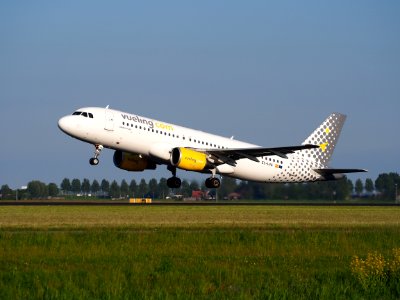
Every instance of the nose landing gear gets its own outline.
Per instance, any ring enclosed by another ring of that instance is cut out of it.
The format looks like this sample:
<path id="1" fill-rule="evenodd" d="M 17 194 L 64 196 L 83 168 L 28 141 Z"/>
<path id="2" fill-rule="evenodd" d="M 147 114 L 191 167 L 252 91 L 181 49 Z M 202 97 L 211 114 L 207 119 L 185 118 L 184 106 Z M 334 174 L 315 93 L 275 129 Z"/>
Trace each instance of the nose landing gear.
<path id="1" fill-rule="evenodd" d="M 89 162 L 91 166 L 92 165 L 98 165 L 99 163 L 98 155 L 99 156 L 101 152 L 101 151 L 104 147 L 101 145 L 97 145 L 96 143 L 95 148 L 95 150 L 94 157 L 90 158 Z"/>

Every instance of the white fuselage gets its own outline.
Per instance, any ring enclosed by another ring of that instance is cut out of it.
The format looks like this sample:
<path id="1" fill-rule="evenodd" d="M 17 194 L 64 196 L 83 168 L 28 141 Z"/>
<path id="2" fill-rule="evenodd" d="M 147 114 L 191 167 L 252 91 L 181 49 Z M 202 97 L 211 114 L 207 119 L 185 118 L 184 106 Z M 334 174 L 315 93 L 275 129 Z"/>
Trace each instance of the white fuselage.
<path id="1" fill-rule="evenodd" d="M 207 133 L 144 117 L 107 108 L 89 107 L 78 110 L 86 113 L 86 116 L 78 115 L 65 116 L 59 120 L 59 126 L 62 131 L 75 138 L 91 144 L 102 145 L 107 148 L 138 154 L 148 157 L 160 164 L 169 164 L 171 149 L 178 147 L 182 147 L 198 149 L 238 149 L 259 147 L 256 145 L 247 143 Z M 278 156 L 272 156 L 258 157 L 259 162 L 245 158 L 238 159 L 235 166 L 225 164 L 219 165 L 216 169 L 216 173 L 226 175 L 244 180 L 248 180 L 264 182 L 288 182 L 315 181 L 320 179 L 319 175 L 313 171 L 308 171 L 305 175 L 297 172 L 295 166 L 301 165 L 309 170 L 320 167 L 316 162 L 296 153 L 288 155 L 286 159 Z"/>

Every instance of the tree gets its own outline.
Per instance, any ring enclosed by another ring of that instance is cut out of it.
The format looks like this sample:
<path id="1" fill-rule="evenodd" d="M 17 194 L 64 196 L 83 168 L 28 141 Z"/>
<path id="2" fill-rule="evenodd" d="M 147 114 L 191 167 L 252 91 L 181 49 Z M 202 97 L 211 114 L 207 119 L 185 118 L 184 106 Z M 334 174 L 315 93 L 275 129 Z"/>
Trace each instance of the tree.
<path id="1" fill-rule="evenodd" d="M 357 196 L 361 196 L 362 193 L 364 188 L 363 185 L 363 181 L 362 183 L 361 179 L 357 179 L 355 183 L 355 194 L 356 192 Z"/>
<path id="2" fill-rule="evenodd" d="M 2 199 L 6 199 L 10 197 L 13 192 L 12 189 L 10 189 L 8 185 L 2 185 L 1 188 L 0 192 Z"/>
<path id="3" fill-rule="evenodd" d="M 124 178 L 121 182 L 120 191 L 122 196 L 125 197 L 129 196 L 129 186 Z"/>
<path id="4" fill-rule="evenodd" d="M 31 198 L 36 198 L 47 197 L 48 195 L 48 190 L 47 185 L 39 181 L 35 180 L 28 183 L 27 190 Z"/>
<path id="5" fill-rule="evenodd" d="M 101 182 L 101 189 L 104 197 L 107 193 L 108 196 L 110 189 L 110 185 L 108 181 L 104 179 Z"/>
<path id="6" fill-rule="evenodd" d="M 367 178 L 365 182 L 365 188 L 366 192 L 371 193 L 372 193 L 374 189 L 374 185 L 372 179 L 368 178 Z"/>
<path id="7" fill-rule="evenodd" d="M 253 192 L 252 191 L 247 181 L 240 181 L 239 185 L 237 187 L 236 191 L 241 194 L 242 199 L 252 199 Z"/>
<path id="8" fill-rule="evenodd" d="M 58 186 L 54 183 L 49 183 L 48 186 L 48 194 L 50 197 L 54 197 L 58 196 L 59 192 L 59 190 Z"/>
<path id="9" fill-rule="evenodd" d="M 149 181 L 148 186 L 149 192 L 152 198 L 158 198 L 159 196 L 158 188 L 158 184 L 156 179 L 153 178 Z"/>
<path id="10" fill-rule="evenodd" d="M 349 198 L 350 197 L 353 190 L 353 184 L 351 180 L 346 177 L 345 178 L 337 181 L 336 186 L 336 196 L 333 198 L 336 200 L 345 200 Z"/>
<path id="11" fill-rule="evenodd" d="M 66 193 L 67 194 L 71 192 L 72 190 L 71 184 L 69 179 L 68 178 L 64 178 L 62 182 L 60 187 L 64 194 Z"/>
<path id="12" fill-rule="evenodd" d="M 200 188 L 199 184 L 197 180 L 193 180 L 191 181 L 189 186 L 190 186 L 191 191 L 197 190 L 201 189 Z"/>
<path id="13" fill-rule="evenodd" d="M 220 191 L 219 189 L 219 194 L 221 198 L 227 198 L 229 194 L 233 193 L 236 190 L 237 186 L 236 179 L 230 177 L 224 176 L 223 178 L 222 176 Z"/>
<path id="14" fill-rule="evenodd" d="M 164 200 L 169 193 L 169 189 L 167 185 L 167 179 L 163 177 L 163 178 L 160 179 L 158 185 L 159 197 Z"/>
<path id="15" fill-rule="evenodd" d="M 120 198 L 121 193 L 120 188 L 117 182 L 115 180 L 111 183 L 110 187 L 109 194 L 111 198 Z"/>
<path id="16" fill-rule="evenodd" d="M 180 190 L 182 195 L 185 197 L 190 197 L 192 193 L 192 192 L 190 188 L 189 182 L 188 181 L 184 179 L 185 180 L 182 180 L 181 186 Z"/>
<path id="17" fill-rule="evenodd" d="M 138 198 L 142 197 L 146 197 L 144 196 L 146 195 L 148 191 L 148 187 L 146 182 L 145 179 L 141 179 L 141 180 L 138 186 L 137 196 Z"/>
<path id="18" fill-rule="evenodd" d="M 284 192 L 285 188 L 283 184 L 271 183 L 266 183 L 268 184 L 264 184 L 264 189 L 265 197 L 268 199 L 283 199 Z"/>
<path id="19" fill-rule="evenodd" d="M 94 179 L 91 185 L 91 190 L 92 194 L 96 195 L 97 197 L 97 195 L 100 190 L 100 186 L 99 182 L 95 179 Z"/>
<path id="20" fill-rule="evenodd" d="M 399 185 L 400 187 L 400 177 L 398 173 L 384 173 L 379 175 L 375 182 L 375 186 L 376 190 L 380 192 L 380 198 L 383 199 L 390 200 L 394 199 L 395 195 L 395 191 L 396 183 L 398 187 Z"/>
<path id="21" fill-rule="evenodd" d="M 81 191 L 86 195 L 90 193 L 90 187 L 91 187 L 89 179 L 85 178 L 82 183 L 81 187 Z"/>
<path id="22" fill-rule="evenodd" d="M 75 195 L 80 193 L 81 191 L 81 184 L 80 180 L 75 178 L 75 179 L 72 180 L 71 185 L 72 192 L 76 194 Z"/>
<path id="23" fill-rule="evenodd" d="M 290 183 L 286 185 L 286 194 L 288 199 L 293 200 L 301 199 L 301 195 L 302 185 L 298 183 Z M 255 199 L 257 199 L 256 197 Z"/>
<path id="24" fill-rule="evenodd" d="M 129 185 L 129 194 L 131 197 L 135 197 L 137 195 L 137 191 L 138 187 L 136 181 L 133 179 L 132 179 Z"/>

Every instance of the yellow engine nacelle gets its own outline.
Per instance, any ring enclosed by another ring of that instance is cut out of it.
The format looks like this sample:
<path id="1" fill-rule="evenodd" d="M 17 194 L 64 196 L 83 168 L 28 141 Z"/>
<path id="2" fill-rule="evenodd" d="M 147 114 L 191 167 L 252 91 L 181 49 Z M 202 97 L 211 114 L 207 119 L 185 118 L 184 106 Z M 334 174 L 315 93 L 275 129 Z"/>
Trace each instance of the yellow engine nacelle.
<path id="1" fill-rule="evenodd" d="M 179 168 L 190 171 L 200 171 L 204 170 L 207 165 L 207 157 L 205 153 L 199 152 L 191 149 L 185 148 L 173 148 L 172 151 L 170 160 L 172 165 Z"/>
<path id="2" fill-rule="evenodd" d="M 143 171 L 146 169 L 156 169 L 156 164 L 148 159 L 137 154 L 130 153 L 121 151 L 120 150 L 116 150 L 113 157 L 113 161 L 115 166 L 121 169 L 129 171 Z"/>

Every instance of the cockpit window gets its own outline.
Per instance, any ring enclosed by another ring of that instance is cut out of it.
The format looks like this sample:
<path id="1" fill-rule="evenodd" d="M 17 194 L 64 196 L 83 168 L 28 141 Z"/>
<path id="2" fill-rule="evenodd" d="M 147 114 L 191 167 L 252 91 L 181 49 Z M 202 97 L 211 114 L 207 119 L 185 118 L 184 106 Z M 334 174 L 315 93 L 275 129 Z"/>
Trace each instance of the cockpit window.
<path id="1" fill-rule="evenodd" d="M 78 111 L 75 112 L 71 115 L 80 115 L 84 117 L 86 117 L 93 118 L 93 114 L 91 113 L 84 112 Z"/>

